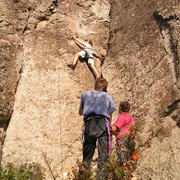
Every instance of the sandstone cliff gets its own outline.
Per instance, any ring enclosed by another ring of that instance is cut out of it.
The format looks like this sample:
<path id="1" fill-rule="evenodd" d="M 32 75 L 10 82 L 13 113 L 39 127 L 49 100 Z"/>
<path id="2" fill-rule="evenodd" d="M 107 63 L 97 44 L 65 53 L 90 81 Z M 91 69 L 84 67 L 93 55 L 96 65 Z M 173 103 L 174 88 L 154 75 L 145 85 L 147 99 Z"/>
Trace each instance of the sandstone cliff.
<path id="1" fill-rule="evenodd" d="M 0 76 L 1 80 L 0 89 L 0 117 L 1 127 L 7 131 L 3 146 L 2 163 L 11 162 L 18 164 L 26 162 L 37 162 L 46 167 L 44 159 L 52 160 L 51 165 L 55 174 L 59 174 L 61 179 L 66 179 L 66 174 L 76 162 L 77 158 L 81 159 L 81 134 L 82 118 L 77 115 L 81 91 L 93 89 L 94 83 L 94 77 L 85 63 L 79 62 L 74 71 L 68 68 L 67 64 L 73 61 L 74 54 L 79 50 L 71 37 L 76 36 L 86 40 L 92 39 L 97 52 L 106 56 L 105 62 L 101 70 L 100 63 L 97 58 L 96 67 L 109 82 L 109 91 L 113 96 L 118 106 L 120 100 L 129 100 L 132 105 L 131 111 L 140 129 L 138 135 L 143 143 L 153 136 L 148 147 L 143 148 L 138 162 L 137 171 L 140 179 L 172 179 L 176 180 L 180 178 L 179 171 L 180 163 L 179 159 L 180 137 L 179 125 L 180 119 L 180 82 L 179 61 L 180 49 L 179 45 L 180 39 L 180 1 L 154 1 L 106 0 L 23 0 L 1 0 L 0 25 L 1 33 L 0 46 Z M 117 111 L 113 117 L 116 118 Z"/>

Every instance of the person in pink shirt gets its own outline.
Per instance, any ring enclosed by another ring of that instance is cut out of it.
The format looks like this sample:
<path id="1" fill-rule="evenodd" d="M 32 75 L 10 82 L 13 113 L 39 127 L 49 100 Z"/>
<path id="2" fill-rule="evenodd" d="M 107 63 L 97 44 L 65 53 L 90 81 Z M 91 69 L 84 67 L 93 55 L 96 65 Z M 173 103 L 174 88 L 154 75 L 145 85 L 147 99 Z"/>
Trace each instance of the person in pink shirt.
<path id="1" fill-rule="evenodd" d="M 134 150 L 134 144 L 133 137 L 134 135 L 132 130 L 135 125 L 135 122 L 132 116 L 129 114 L 130 106 L 129 102 L 125 101 L 121 101 L 119 107 L 119 114 L 117 119 L 114 123 L 112 127 L 112 133 L 115 135 L 116 139 L 116 143 L 117 153 L 120 164 L 121 165 L 123 164 L 130 159 Z"/>

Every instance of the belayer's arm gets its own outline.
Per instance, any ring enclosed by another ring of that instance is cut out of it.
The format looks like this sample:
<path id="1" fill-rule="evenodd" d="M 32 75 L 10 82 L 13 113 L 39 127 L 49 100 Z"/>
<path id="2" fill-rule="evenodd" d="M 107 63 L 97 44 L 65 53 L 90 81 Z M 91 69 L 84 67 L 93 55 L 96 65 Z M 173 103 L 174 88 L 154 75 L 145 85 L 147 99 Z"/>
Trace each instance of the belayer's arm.
<path id="1" fill-rule="evenodd" d="M 115 135 L 117 134 L 117 127 L 113 125 L 112 128 L 112 134 Z"/>
<path id="2" fill-rule="evenodd" d="M 116 136 L 119 134 L 120 130 L 119 128 L 113 125 L 112 128 L 112 134 Z"/>
<path id="3" fill-rule="evenodd" d="M 112 113 L 110 113 L 110 122 L 112 122 Z"/>
<path id="4" fill-rule="evenodd" d="M 79 109 L 79 115 L 83 115 L 83 111 L 81 107 Z"/>

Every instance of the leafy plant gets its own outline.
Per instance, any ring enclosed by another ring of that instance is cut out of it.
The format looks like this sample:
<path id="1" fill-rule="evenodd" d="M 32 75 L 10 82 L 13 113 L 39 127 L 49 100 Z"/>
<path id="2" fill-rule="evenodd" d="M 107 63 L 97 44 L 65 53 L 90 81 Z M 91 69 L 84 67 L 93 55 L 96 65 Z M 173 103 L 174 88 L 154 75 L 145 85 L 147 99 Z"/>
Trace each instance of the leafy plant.
<path id="1" fill-rule="evenodd" d="M 0 179 L 7 180 L 41 180 L 45 179 L 44 176 L 44 174 L 40 166 L 40 165 L 34 163 L 30 164 L 24 164 L 19 167 L 15 167 L 12 163 L 7 163 L 0 171 Z"/>
<path id="2" fill-rule="evenodd" d="M 133 159 L 131 156 L 126 163 L 122 164 L 120 164 L 118 159 L 117 156 L 116 149 L 114 148 L 111 153 L 107 163 L 106 162 L 102 170 L 103 171 L 106 173 L 107 176 L 104 178 L 105 180 L 108 175 L 108 178 L 108 180 L 126 180 L 131 179 L 132 175 L 136 168 L 137 160 L 138 159 Z M 73 168 L 72 173 L 69 173 L 69 178 L 75 180 L 91 180 L 95 179 L 96 171 L 92 166 L 90 168 L 86 168 L 86 166 L 81 164 L 78 159 L 77 164 L 78 166 Z M 81 171 L 83 171 L 83 173 L 78 173 Z"/>
<path id="3" fill-rule="evenodd" d="M 92 167 L 92 166 L 88 168 L 87 169 L 87 165 L 82 163 L 78 160 L 77 159 L 76 165 L 77 163 L 77 167 L 73 167 L 72 173 L 69 173 L 69 178 L 73 180 L 91 180 L 95 179 L 95 172 L 93 168 Z"/>
<path id="4" fill-rule="evenodd" d="M 108 175 L 109 178 L 107 179 L 111 180 L 115 179 L 117 180 L 121 180 L 126 179 L 126 170 L 124 166 L 122 164 L 121 166 L 117 158 L 117 154 L 116 154 L 115 150 L 113 150 L 110 157 L 109 156 L 109 161 L 105 164 L 104 169 L 104 171 L 106 171 Z"/>

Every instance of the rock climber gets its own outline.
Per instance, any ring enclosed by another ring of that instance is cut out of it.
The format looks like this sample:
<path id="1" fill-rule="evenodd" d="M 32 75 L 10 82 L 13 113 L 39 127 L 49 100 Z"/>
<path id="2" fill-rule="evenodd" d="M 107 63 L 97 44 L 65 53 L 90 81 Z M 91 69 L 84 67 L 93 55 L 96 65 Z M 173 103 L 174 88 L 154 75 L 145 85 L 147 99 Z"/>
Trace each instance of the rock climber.
<path id="1" fill-rule="evenodd" d="M 101 65 L 102 64 L 104 59 L 103 60 L 104 56 L 102 55 L 101 57 L 96 54 L 92 48 L 93 44 L 92 40 L 89 40 L 89 42 L 87 42 L 78 38 L 74 37 L 73 38 L 78 46 L 82 48 L 82 50 L 76 54 L 75 54 L 73 63 L 72 64 L 68 64 L 68 67 L 72 68 L 74 70 L 79 59 L 82 58 L 87 58 L 87 61 L 90 68 L 94 74 L 96 78 L 100 77 L 100 75 L 97 70 L 97 69 L 94 64 L 94 55 L 97 59 L 98 57 L 101 61 Z"/>

